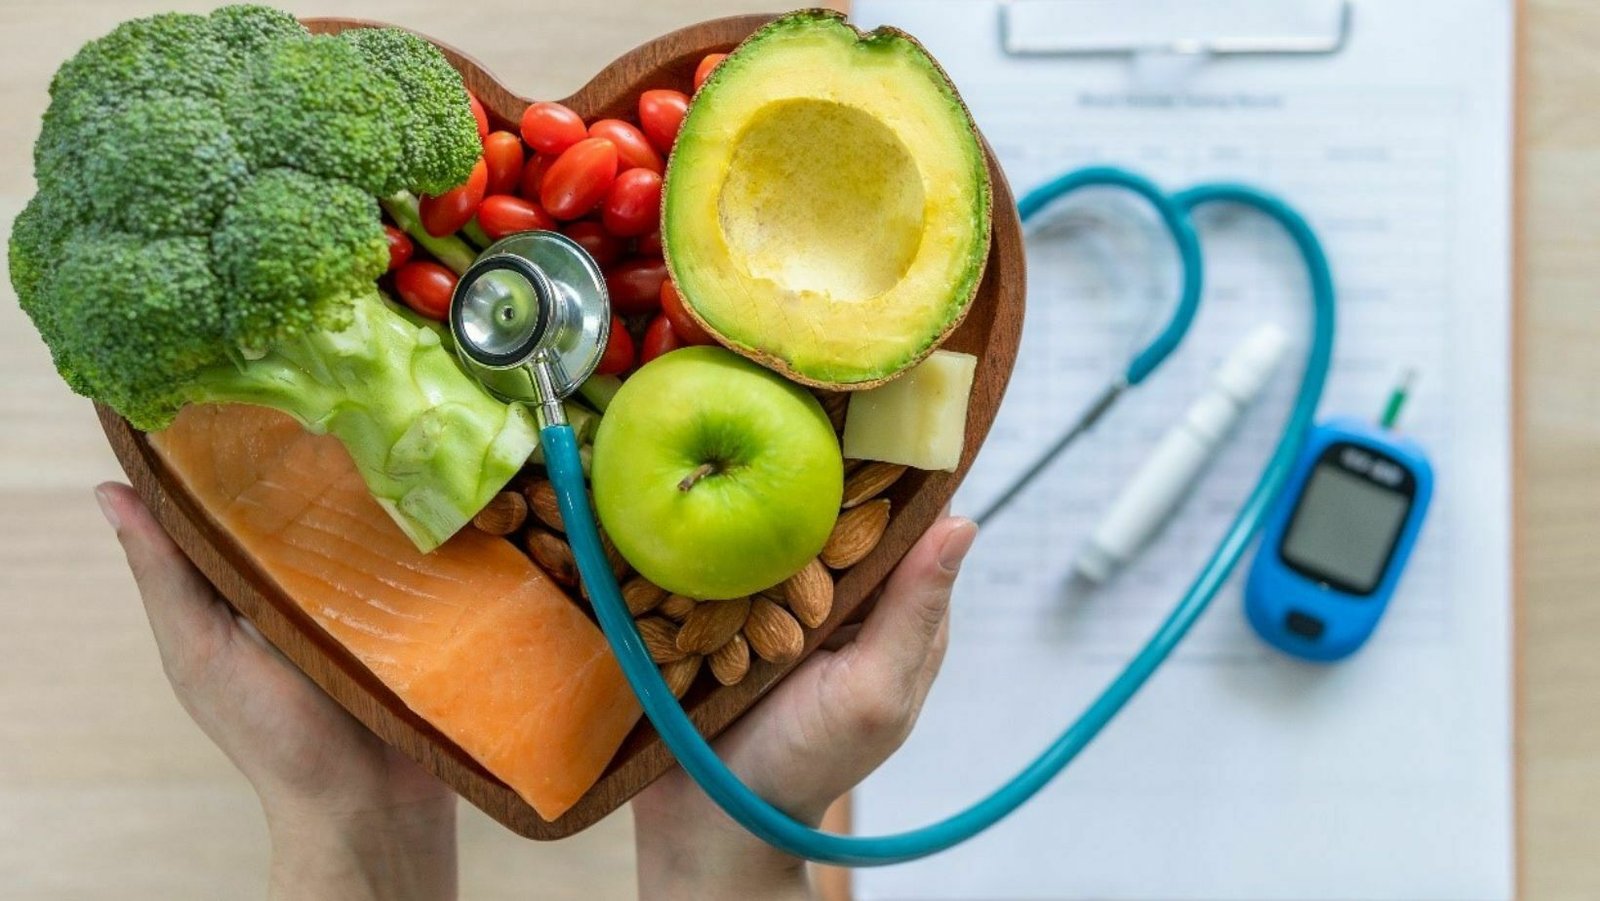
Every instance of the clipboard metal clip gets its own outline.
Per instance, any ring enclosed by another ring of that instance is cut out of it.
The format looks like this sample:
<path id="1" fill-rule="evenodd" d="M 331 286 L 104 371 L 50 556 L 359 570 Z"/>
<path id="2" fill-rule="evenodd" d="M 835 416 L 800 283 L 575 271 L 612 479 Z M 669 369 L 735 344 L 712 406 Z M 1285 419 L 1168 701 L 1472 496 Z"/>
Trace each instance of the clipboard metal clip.
<path id="1" fill-rule="evenodd" d="M 1001 47 L 1007 55 L 1022 57 L 1055 56 L 1131 56 L 1160 55 L 1199 57 L 1254 55 L 1328 56 L 1343 52 L 1353 31 L 1353 0 L 1341 0 L 1334 30 L 1326 34 L 1239 35 L 1199 37 L 1145 38 L 1134 36 L 1097 38 L 1064 35 L 1065 29 L 1049 27 L 1061 21 L 1060 14 L 1074 5 L 1050 0 L 1003 0 L 998 10 Z M 1126 3 L 1118 3 L 1122 16 L 1127 15 Z"/>

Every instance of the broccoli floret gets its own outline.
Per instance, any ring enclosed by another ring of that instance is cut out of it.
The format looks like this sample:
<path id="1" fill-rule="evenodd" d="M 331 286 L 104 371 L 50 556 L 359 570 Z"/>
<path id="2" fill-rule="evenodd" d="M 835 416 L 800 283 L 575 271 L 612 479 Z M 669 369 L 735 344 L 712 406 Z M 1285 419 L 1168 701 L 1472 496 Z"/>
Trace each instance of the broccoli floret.
<path id="1" fill-rule="evenodd" d="M 35 195 L 14 220 L 8 246 L 11 282 L 24 310 L 37 324 L 51 313 L 48 308 L 37 308 L 38 302 L 44 294 L 41 285 L 48 271 L 53 267 L 70 232 L 69 216 L 63 214 L 50 196 L 42 193 Z M 46 325 L 39 325 L 47 341 L 51 340 L 54 333 L 45 331 Z"/>
<path id="2" fill-rule="evenodd" d="M 91 98 L 105 106 L 156 93 L 222 97 L 226 95 L 229 72 L 217 70 L 226 60 L 216 32 L 206 17 L 191 14 L 167 13 L 122 23 L 62 65 L 52 81 L 50 91 L 53 101 L 70 96 Z"/>
<path id="3" fill-rule="evenodd" d="M 307 32 L 294 16 L 286 12 L 259 5 L 235 5 L 218 9 L 209 16 L 211 28 L 231 71 L 236 71 L 271 47 L 281 42 L 306 36 Z"/>
<path id="4" fill-rule="evenodd" d="M 387 269 L 388 253 L 375 198 L 350 185 L 320 179 L 292 169 L 270 169 L 258 175 L 241 191 L 238 201 L 227 209 L 210 240 L 216 268 L 224 290 L 232 299 L 228 309 L 229 337 L 238 344 L 263 346 L 282 336 L 346 324 L 343 300 L 371 292 L 374 280 Z"/>
<path id="5" fill-rule="evenodd" d="M 128 155 L 90 154 L 73 173 L 75 195 L 87 198 L 94 221 L 120 231 L 152 237 L 176 235 L 208 236 L 224 210 L 230 205 L 249 170 L 214 100 L 190 97 L 159 96 L 132 101 L 109 115 L 103 123 L 104 132 L 133 149 Z M 138 155 L 140 165 L 129 166 L 129 155 Z"/>
<path id="6" fill-rule="evenodd" d="M 386 195 L 403 187 L 418 193 L 440 194 L 461 183 L 482 152 L 463 81 L 435 47 L 412 33 L 397 29 L 359 29 L 344 32 L 339 36 L 357 50 L 375 69 L 388 75 L 399 85 L 400 99 L 388 112 L 393 116 L 403 140 L 403 181 L 380 193 Z"/>
<path id="7" fill-rule="evenodd" d="M 61 334 L 57 347 L 71 371 L 81 374 L 96 399 L 126 413 L 131 422 L 147 427 L 168 423 L 187 399 L 184 389 L 205 368 L 226 360 L 229 348 L 223 338 L 223 293 L 208 263 L 206 239 L 193 237 L 147 238 L 113 232 L 88 231 L 77 234 L 65 245 L 53 276 L 56 328 Z"/>
<path id="8" fill-rule="evenodd" d="M 319 36 L 303 40 L 281 42 L 264 50 L 256 60 L 247 65 L 225 113 L 253 168 L 286 167 L 355 184 L 370 194 L 389 194 L 403 174 L 400 167 L 403 136 L 392 120 L 391 110 L 399 101 L 397 85 L 386 74 L 373 70 L 350 44 L 335 37 Z"/>
<path id="9" fill-rule="evenodd" d="M 343 441 L 373 492 L 421 549 L 432 549 L 465 524 L 521 466 L 537 441 L 527 410 L 495 400 L 461 371 L 436 329 L 401 316 L 375 287 L 388 259 L 376 195 L 447 189 L 467 178 L 481 150 L 463 87 L 438 50 L 413 37 L 314 38 L 285 13 L 249 6 L 224 8 L 209 16 L 165 15 L 129 22 L 79 51 L 58 73 L 35 153 L 37 193 L 15 221 L 10 239 L 11 282 L 69 386 L 148 430 L 163 428 L 189 402 L 241 402 L 271 406 Z"/>

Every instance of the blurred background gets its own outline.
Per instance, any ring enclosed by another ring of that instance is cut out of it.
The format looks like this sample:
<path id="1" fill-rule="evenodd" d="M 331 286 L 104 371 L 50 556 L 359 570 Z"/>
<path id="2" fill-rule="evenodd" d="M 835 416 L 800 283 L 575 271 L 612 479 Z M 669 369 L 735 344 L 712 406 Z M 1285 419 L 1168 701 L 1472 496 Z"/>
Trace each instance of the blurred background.
<path id="1" fill-rule="evenodd" d="M 0 294 L 0 897 L 180 899 L 251 896 L 263 885 L 268 853 L 265 831 L 250 787 L 183 714 L 166 684 L 125 564 L 91 497 L 94 483 L 121 476 L 88 404 L 60 382 L 6 282 Z M 1600 607 L 1591 588 L 1600 578 L 1593 536 L 1600 514 L 1600 323 L 1593 301 L 1600 284 L 1600 241 L 1592 212 L 1600 207 L 1600 118 L 1591 115 L 1600 80 L 1591 55 L 1600 42 L 1600 10 L 1587 0 L 1526 0 L 1521 41 L 1517 439 L 1520 858 L 1522 896 L 1530 898 L 1600 898 L 1600 715 Z M 298 14 L 365 16 L 404 25 L 468 50 L 517 91 L 534 98 L 565 97 L 613 57 L 653 35 L 706 18 L 775 8 L 761 0 L 468 2 L 277 0 Z M 0 0 L 0 226 L 6 230 L 32 190 L 31 151 L 51 74 L 77 47 L 123 19 L 164 10 L 207 10 L 214 1 Z M 633 898 L 631 825 L 626 811 L 557 846 L 527 842 L 462 806 L 462 896 L 468 898 Z"/>

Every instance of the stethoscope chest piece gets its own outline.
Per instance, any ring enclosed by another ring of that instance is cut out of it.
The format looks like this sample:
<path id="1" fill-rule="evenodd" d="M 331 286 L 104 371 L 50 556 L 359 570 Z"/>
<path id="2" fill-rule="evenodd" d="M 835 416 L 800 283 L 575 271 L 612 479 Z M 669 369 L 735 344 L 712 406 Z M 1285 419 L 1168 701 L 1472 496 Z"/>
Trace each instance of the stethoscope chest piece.
<path id="1" fill-rule="evenodd" d="M 536 231 L 510 235 L 487 248 L 459 280 L 451 303 L 449 325 L 463 366 L 490 391 L 506 400 L 542 405 L 567 397 L 594 372 L 607 345 L 611 316 L 604 278 L 597 264 L 579 244 L 556 232 Z"/>

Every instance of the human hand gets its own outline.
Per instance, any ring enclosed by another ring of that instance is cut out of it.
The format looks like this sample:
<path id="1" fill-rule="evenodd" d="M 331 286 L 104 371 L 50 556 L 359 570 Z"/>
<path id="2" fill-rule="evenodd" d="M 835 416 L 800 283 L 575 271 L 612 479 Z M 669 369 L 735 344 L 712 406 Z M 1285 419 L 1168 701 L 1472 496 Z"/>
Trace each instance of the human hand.
<path id="1" fill-rule="evenodd" d="M 857 630 L 840 630 L 714 743 L 719 756 L 753 791 L 798 819 L 815 827 L 831 804 L 887 759 L 908 736 L 943 658 L 947 641 L 950 592 L 961 562 L 976 536 L 977 527 L 968 520 L 946 517 L 930 528 L 892 574 L 875 608 Z M 807 897 L 804 862 L 771 848 L 732 821 L 678 768 L 642 792 L 633 802 L 641 898 L 729 899 Z"/>
<path id="2" fill-rule="evenodd" d="M 236 616 L 163 530 L 130 487 L 109 482 L 96 488 L 97 500 L 122 545 L 141 594 L 168 679 L 185 710 L 254 786 L 266 815 L 273 846 L 270 896 L 299 899 L 452 899 L 456 893 L 455 795 L 432 776 L 372 734 L 273 649 L 248 621 Z"/>

